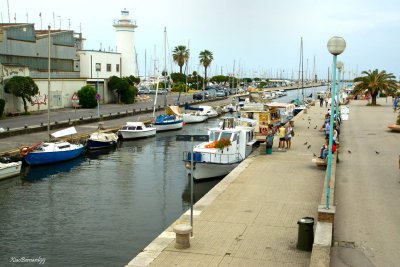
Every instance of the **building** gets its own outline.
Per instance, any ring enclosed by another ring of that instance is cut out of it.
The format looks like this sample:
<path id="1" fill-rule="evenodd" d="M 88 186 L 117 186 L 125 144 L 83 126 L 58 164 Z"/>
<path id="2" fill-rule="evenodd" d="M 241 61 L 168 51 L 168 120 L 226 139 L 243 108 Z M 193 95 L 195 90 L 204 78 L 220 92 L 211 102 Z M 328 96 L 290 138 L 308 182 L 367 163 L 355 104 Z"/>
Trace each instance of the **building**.
<path id="1" fill-rule="evenodd" d="M 138 72 L 135 46 L 134 31 L 137 26 L 135 21 L 130 19 L 129 15 L 129 11 L 125 9 L 121 13 L 121 17 L 119 20 L 115 21 L 113 27 L 115 27 L 116 33 L 116 42 L 117 52 L 121 53 L 121 75 L 124 77 L 134 75 L 132 76 L 138 77 Z"/>

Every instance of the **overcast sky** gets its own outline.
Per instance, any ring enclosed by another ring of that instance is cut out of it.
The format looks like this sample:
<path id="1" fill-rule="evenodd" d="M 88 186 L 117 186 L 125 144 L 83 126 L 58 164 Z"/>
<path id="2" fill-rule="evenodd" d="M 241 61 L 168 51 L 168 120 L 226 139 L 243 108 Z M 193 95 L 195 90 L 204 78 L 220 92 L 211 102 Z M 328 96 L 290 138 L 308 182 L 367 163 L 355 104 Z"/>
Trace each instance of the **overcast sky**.
<path id="1" fill-rule="evenodd" d="M 237 72 L 240 64 L 243 76 L 282 76 L 297 79 L 299 71 L 300 49 L 300 40 L 303 36 L 304 75 L 312 73 L 315 59 L 315 70 L 319 77 L 326 78 L 328 69 L 332 64 L 332 57 L 325 47 L 331 36 L 341 36 L 346 40 L 347 46 L 345 52 L 337 58 L 345 63 L 346 76 L 365 70 L 374 69 L 384 70 L 397 76 L 400 76 L 400 0 L 339 0 L 335 1 L 301 0 L 247 0 L 139 0 L 85 1 L 71 0 L 67 1 L 45 0 L 8 0 L 11 20 L 13 23 L 15 14 L 17 22 L 26 22 L 35 23 L 36 30 L 41 28 L 39 13 L 42 13 L 43 29 L 50 23 L 53 29 L 53 11 L 55 15 L 55 29 L 60 28 L 60 18 L 62 29 L 68 29 L 70 21 L 71 30 L 79 32 L 81 27 L 83 34 L 86 39 L 85 49 L 99 49 L 101 44 L 106 50 L 115 48 L 115 30 L 112 26 L 114 20 L 120 18 L 120 11 L 126 8 L 138 26 L 135 33 L 135 44 L 138 56 L 140 76 L 144 74 L 145 49 L 147 56 L 147 73 L 156 58 L 163 67 L 163 31 L 166 26 L 169 50 L 178 45 L 189 45 L 191 54 L 189 71 L 197 70 L 199 52 L 205 49 L 212 51 L 215 58 L 210 69 L 212 75 L 231 72 L 235 61 Z M 0 0 L 1 22 L 8 22 L 7 0 Z M 171 64 L 168 59 L 169 73 Z M 178 71 L 177 65 L 172 71 Z"/>

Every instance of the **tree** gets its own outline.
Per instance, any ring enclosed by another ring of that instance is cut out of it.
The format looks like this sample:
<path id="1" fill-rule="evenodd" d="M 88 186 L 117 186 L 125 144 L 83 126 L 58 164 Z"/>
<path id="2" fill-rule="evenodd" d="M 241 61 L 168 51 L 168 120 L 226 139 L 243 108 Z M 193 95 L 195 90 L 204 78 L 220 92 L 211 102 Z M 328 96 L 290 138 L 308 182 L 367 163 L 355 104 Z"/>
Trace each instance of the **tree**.
<path id="1" fill-rule="evenodd" d="M 97 106 L 96 93 L 97 93 L 95 88 L 91 86 L 87 85 L 85 86 L 84 86 L 79 90 L 78 90 L 77 94 L 79 98 L 79 104 L 84 108 L 93 108 Z"/>
<path id="2" fill-rule="evenodd" d="M 228 82 L 229 78 L 228 76 L 220 75 L 215 75 L 217 76 L 213 76 L 210 80 L 211 82 L 215 82 L 219 84 L 223 83 Z"/>
<path id="3" fill-rule="evenodd" d="M 108 82 L 108 88 L 113 91 L 117 93 L 118 102 L 119 104 L 121 94 L 122 94 L 128 90 L 130 85 L 128 80 L 130 79 L 128 78 L 120 78 L 116 76 L 111 76 Z"/>
<path id="4" fill-rule="evenodd" d="M 10 93 L 16 96 L 17 97 L 21 97 L 23 102 L 24 108 L 25 113 L 28 113 L 28 109 L 27 104 L 28 101 L 31 102 L 31 97 L 32 97 L 39 93 L 39 91 L 38 87 L 31 77 L 23 76 L 14 76 L 6 82 L 4 89 L 6 93 Z"/>
<path id="5" fill-rule="evenodd" d="M 180 68 L 180 74 L 182 74 L 182 68 L 184 64 L 188 61 L 190 53 L 189 49 L 186 48 L 186 46 L 180 45 L 178 46 L 176 46 L 173 51 L 173 59 Z"/>
<path id="6" fill-rule="evenodd" d="M 212 52 L 208 50 L 203 50 L 205 51 L 201 51 L 199 55 L 200 63 L 204 66 L 205 70 L 205 75 L 204 79 L 206 83 L 207 81 L 207 69 L 210 65 L 213 60 L 213 56 Z"/>
<path id="7" fill-rule="evenodd" d="M 362 72 L 365 76 L 356 77 L 354 80 L 355 86 L 353 90 L 354 94 L 364 93 L 365 94 L 370 94 L 372 99 L 371 103 L 372 107 L 376 105 L 376 99 L 379 93 L 393 94 L 397 88 L 395 77 L 392 73 L 387 74 L 385 71 L 378 71 L 378 68 L 373 71 L 369 70 L 370 71 L 364 71 Z"/>
<path id="8" fill-rule="evenodd" d="M 174 83 L 183 82 L 186 80 L 186 75 L 181 73 L 171 73 L 170 78 L 171 76 L 171 78 Z"/>

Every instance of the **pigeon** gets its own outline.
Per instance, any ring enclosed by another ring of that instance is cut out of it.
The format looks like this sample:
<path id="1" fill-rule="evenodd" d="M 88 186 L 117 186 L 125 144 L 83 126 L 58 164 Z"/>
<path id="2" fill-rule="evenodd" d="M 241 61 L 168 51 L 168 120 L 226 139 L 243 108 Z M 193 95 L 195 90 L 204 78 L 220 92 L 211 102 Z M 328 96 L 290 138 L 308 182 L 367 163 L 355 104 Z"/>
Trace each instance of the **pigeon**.
<path id="1" fill-rule="evenodd" d="M 377 151 L 376 151 L 375 152 L 377 155 L 381 153 Z"/>
<path id="2" fill-rule="evenodd" d="M 309 127 L 306 128 L 309 129 Z"/>
<path id="3" fill-rule="evenodd" d="M 313 157 L 317 157 L 318 156 L 314 153 L 313 152 Z"/>
<path id="4" fill-rule="evenodd" d="M 317 129 L 317 125 L 313 128 L 316 129 Z"/>
<path id="5" fill-rule="evenodd" d="M 310 149 L 311 145 L 307 145 L 309 146 L 306 148 Z"/>
<path id="6" fill-rule="evenodd" d="M 308 142 L 306 142 L 302 145 L 307 145 Z"/>
<path id="7" fill-rule="evenodd" d="M 351 151 L 350 150 L 346 151 L 350 154 L 351 154 Z"/>
<path id="8" fill-rule="evenodd" d="M 309 123 L 310 125 L 310 120 Z"/>

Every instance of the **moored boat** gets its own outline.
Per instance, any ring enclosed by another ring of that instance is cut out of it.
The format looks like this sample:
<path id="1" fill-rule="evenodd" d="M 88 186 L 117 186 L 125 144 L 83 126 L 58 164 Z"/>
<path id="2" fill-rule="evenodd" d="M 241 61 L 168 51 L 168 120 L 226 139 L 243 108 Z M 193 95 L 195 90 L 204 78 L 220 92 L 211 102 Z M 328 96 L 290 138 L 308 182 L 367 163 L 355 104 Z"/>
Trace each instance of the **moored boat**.
<path id="1" fill-rule="evenodd" d="M 21 170 L 22 162 L 23 161 L 18 161 L 14 162 L 0 162 L 0 180 L 15 176 L 19 175 Z"/>
<path id="2" fill-rule="evenodd" d="M 36 165 L 50 164 L 63 161 L 69 160 L 77 157 L 81 155 L 84 151 L 85 147 L 81 144 L 73 144 L 69 142 L 65 141 L 50 141 L 40 143 L 31 147 L 26 146 L 20 149 L 20 153 L 24 160 L 31 166 Z M 54 133 L 50 135 L 55 138 L 58 138 L 69 135 L 76 134 L 76 130 L 75 127 L 71 127 Z"/>
<path id="3" fill-rule="evenodd" d="M 178 130 L 183 128 L 183 120 L 181 115 L 179 111 L 179 107 L 173 106 L 167 107 L 166 114 L 158 115 L 154 120 L 154 127 L 156 128 L 157 132 L 174 130 Z"/>
<path id="4" fill-rule="evenodd" d="M 148 137 L 155 136 L 156 132 L 156 128 L 151 126 L 149 126 L 142 122 L 126 122 L 126 126 L 125 124 L 119 131 L 118 129 L 118 135 L 122 137 L 124 139 L 133 139 L 144 138 Z"/>
<path id="5" fill-rule="evenodd" d="M 107 148 L 112 147 L 116 145 L 118 140 L 118 135 L 114 133 L 110 133 L 102 132 L 100 130 L 91 134 L 89 137 L 86 142 L 86 148 L 91 150 Z"/>
<path id="6" fill-rule="evenodd" d="M 189 173 L 191 172 L 192 153 L 193 155 L 193 179 L 198 180 L 216 177 L 220 177 L 226 175 L 231 171 L 253 151 L 253 146 L 255 142 L 253 138 L 253 134 L 256 123 L 255 120 L 239 118 L 224 118 L 219 127 L 211 128 L 209 130 L 209 142 L 205 142 L 197 145 L 193 148 L 193 152 L 187 150 L 184 154 L 184 160 Z"/>

